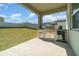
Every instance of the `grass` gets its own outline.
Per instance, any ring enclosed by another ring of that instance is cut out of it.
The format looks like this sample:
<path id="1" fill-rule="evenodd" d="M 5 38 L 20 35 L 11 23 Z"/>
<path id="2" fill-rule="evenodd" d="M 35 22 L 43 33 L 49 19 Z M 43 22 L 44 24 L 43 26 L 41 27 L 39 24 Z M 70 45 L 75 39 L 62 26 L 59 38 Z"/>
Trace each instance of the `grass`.
<path id="1" fill-rule="evenodd" d="M 11 47 L 26 41 L 34 38 L 37 36 L 37 30 L 25 28 L 1 28 L 0 31 L 0 51 L 4 50 Z"/>

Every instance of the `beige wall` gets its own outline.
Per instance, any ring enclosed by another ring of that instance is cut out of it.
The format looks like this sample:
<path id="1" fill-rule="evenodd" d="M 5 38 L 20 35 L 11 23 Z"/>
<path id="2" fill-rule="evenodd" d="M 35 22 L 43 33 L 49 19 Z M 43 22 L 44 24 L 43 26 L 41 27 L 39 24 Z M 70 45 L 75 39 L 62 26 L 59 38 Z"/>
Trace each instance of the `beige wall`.
<path id="1" fill-rule="evenodd" d="M 72 47 L 74 52 L 75 52 L 76 55 L 79 55 L 79 31 L 75 31 L 69 30 L 69 42 L 71 46 Z"/>
<path id="2" fill-rule="evenodd" d="M 71 46 L 71 47 L 73 50 L 75 54 L 79 56 L 79 30 L 75 30 L 71 29 L 73 30 L 69 29 L 72 27 L 70 27 L 72 18 L 72 9 L 71 4 L 68 4 L 67 11 L 67 16 L 68 28 L 68 41 Z"/>

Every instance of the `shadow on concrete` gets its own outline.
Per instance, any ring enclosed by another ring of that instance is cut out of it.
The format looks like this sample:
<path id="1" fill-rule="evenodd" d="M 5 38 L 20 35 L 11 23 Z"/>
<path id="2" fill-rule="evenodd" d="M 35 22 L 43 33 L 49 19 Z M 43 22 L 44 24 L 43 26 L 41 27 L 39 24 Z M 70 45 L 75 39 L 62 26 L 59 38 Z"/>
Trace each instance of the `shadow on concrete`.
<path id="1" fill-rule="evenodd" d="M 67 55 L 68 56 L 75 56 L 75 55 L 70 47 L 67 43 L 57 41 L 48 39 L 40 38 L 42 40 L 48 42 L 50 42 L 59 46 L 63 48 L 65 48 Z"/>

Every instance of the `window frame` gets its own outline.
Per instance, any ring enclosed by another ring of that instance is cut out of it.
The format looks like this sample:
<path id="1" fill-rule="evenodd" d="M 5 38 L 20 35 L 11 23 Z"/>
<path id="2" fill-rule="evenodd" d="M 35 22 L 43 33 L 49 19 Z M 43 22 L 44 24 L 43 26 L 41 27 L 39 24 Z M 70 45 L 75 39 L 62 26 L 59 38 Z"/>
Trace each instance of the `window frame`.
<path id="1" fill-rule="evenodd" d="M 70 30 L 77 31 L 79 31 L 79 27 L 77 28 L 73 28 L 73 8 L 72 4 L 74 4 L 73 2 L 71 5 L 71 14 L 70 25 Z"/>

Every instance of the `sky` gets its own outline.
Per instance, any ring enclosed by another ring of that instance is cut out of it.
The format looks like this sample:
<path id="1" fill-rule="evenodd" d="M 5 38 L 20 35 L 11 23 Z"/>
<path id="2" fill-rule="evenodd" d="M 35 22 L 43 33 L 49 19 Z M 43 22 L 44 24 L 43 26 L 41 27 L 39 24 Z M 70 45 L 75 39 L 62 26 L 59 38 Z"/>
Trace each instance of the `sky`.
<path id="1" fill-rule="evenodd" d="M 28 22 L 36 24 L 38 23 L 38 16 L 34 13 L 27 9 L 23 7 L 18 4 L 14 3 L 0 3 L 0 17 L 4 17 L 4 22 L 11 23 L 24 23 Z M 44 22 L 49 22 L 61 19 L 65 19 L 66 17 L 66 12 L 61 12 L 57 13 L 48 15 L 45 15 L 43 18 L 43 22 L 46 23 Z"/>

